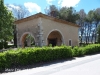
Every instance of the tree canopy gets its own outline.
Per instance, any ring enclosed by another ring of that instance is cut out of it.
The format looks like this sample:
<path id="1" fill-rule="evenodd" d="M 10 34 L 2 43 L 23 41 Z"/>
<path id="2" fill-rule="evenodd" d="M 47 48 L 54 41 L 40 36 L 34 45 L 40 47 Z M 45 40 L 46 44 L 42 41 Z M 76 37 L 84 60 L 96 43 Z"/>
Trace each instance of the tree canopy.
<path id="1" fill-rule="evenodd" d="M 3 0 L 0 0 L 0 40 L 4 40 L 5 41 L 9 40 L 13 38 L 13 27 L 14 23 L 12 22 L 14 22 L 14 18 L 11 11 L 10 12 L 4 4 Z"/>
<path id="2" fill-rule="evenodd" d="M 100 42 L 100 26 L 99 24 L 97 31 L 98 35 L 98 39 L 97 40 L 99 44 Z"/>
<path id="3" fill-rule="evenodd" d="M 55 5 L 50 5 L 48 10 L 47 8 L 45 11 L 47 15 L 59 18 L 60 19 L 61 19 L 74 23 L 76 23 L 76 19 L 77 21 L 79 17 L 79 15 L 73 7 L 63 7 L 58 9 Z"/>
<path id="4" fill-rule="evenodd" d="M 78 24 L 79 26 L 80 24 L 79 32 L 79 36 L 80 40 L 79 38 L 80 43 L 84 43 L 83 42 L 87 44 L 90 43 L 96 43 L 97 41 L 97 32 L 98 26 L 100 23 L 100 8 L 95 9 L 91 10 L 87 13 L 83 10 L 85 9 L 81 9 L 80 11 L 76 11 L 73 7 L 62 7 L 58 9 L 55 5 L 50 5 L 48 9 L 45 11 L 47 15 L 55 17 L 61 19 L 74 23 Z"/>
<path id="5" fill-rule="evenodd" d="M 25 7 L 26 6 L 18 5 L 14 4 L 14 6 L 18 7 L 16 8 L 15 8 L 11 6 L 9 5 L 11 4 L 6 4 L 6 6 L 10 9 L 11 9 L 12 12 L 15 18 L 15 20 L 18 20 L 29 16 L 30 13 L 29 12 Z"/>

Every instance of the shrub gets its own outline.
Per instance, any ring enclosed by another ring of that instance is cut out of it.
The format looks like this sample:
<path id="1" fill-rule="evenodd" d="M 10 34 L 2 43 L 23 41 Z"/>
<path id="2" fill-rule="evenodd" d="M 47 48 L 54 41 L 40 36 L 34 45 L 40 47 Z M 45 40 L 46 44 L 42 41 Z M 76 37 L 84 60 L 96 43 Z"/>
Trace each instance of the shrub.
<path id="1" fill-rule="evenodd" d="M 6 48 L 8 48 L 8 42 L 4 42 L 2 40 L 0 43 L 0 49 L 3 49 L 3 47 Z"/>
<path id="2" fill-rule="evenodd" d="M 100 52 L 100 44 L 92 44 L 88 45 L 84 47 L 77 47 L 77 46 L 72 49 L 72 54 L 74 57 L 77 56 L 81 56 L 85 55 L 94 54 Z"/>
<path id="3" fill-rule="evenodd" d="M 0 49 L 3 49 L 3 42 L 0 42 Z"/>
<path id="4" fill-rule="evenodd" d="M 6 42 L 3 42 L 4 47 L 5 49 L 8 48 L 8 42 L 4 41 Z"/>
<path id="5" fill-rule="evenodd" d="M 83 48 L 84 47 L 76 47 L 78 46 L 74 47 L 72 50 L 72 53 L 73 57 L 82 56 L 84 55 Z"/>
<path id="6" fill-rule="evenodd" d="M 0 53 L 0 71 L 4 69 L 5 69 L 6 65 L 5 53 L 4 55 L 4 53 Z"/>
<path id="7" fill-rule="evenodd" d="M 38 48 L 40 47 L 30 48 L 23 48 L 25 49 L 20 48 L 17 50 L 12 50 L 6 51 L 2 53 L 0 53 L 0 69 L 9 68 L 13 66 L 15 66 L 15 67 L 19 65 L 21 66 L 22 65 L 27 65 L 40 62 L 44 62 L 60 59 L 64 59 L 72 57 L 72 54 L 71 47 L 63 46 L 59 47 L 55 46 L 57 47 L 44 47 Z"/>
<path id="8" fill-rule="evenodd" d="M 84 47 L 77 47 L 77 46 L 73 48 L 69 46 L 67 47 L 68 46 L 63 46 L 57 47 L 59 46 L 51 47 L 42 47 L 26 48 L 20 48 L 16 50 L 9 50 L 2 53 L 0 53 L 0 70 L 2 70 L 6 68 L 17 67 L 15 66 L 29 65 L 34 63 L 45 62 L 51 61 L 53 60 L 64 59 L 73 57 L 86 55 L 91 54 L 97 53 L 100 52 L 100 44 L 90 44 L 92 45 L 88 45 Z"/>
<path id="9" fill-rule="evenodd" d="M 92 44 L 90 45 L 86 45 L 88 46 L 84 47 L 84 53 L 85 55 L 92 54 L 100 52 L 100 44 Z"/>

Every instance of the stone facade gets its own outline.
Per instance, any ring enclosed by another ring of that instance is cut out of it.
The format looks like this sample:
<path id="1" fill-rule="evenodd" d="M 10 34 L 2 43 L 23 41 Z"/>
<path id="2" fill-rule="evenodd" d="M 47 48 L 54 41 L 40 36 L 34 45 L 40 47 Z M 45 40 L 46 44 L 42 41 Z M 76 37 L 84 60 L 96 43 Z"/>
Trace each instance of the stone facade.
<path id="1" fill-rule="evenodd" d="M 52 17 L 46 15 L 41 13 L 37 13 L 39 14 L 36 14 L 32 16 L 19 20 L 15 22 L 17 31 L 17 46 L 20 47 L 24 47 L 24 45 L 25 37 L 29 34 L 34 38 L 35 44 L 35 45 L 39 46 L 43 46 L 47 45 L 46 46 L 50 44 L 57 45 L 66 44 L 64 45 L 69 45 L 69 40 L 71 41 L 71 45 L 74 46 L 78 45 L 78 40 L 79 40 L 78 36 L 78 32 L 79 26 L 75 24 L 59 19 Z"/>

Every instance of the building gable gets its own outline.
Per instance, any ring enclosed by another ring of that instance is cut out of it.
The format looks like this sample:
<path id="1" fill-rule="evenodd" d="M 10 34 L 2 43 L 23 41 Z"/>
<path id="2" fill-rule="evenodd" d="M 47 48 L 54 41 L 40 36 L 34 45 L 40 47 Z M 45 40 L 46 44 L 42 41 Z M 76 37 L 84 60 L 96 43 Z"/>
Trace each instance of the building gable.
<path id="1" fill-rule="evenodd" d="M 37 14 L 30 16 L 26 18 L 24 18 L 20 20 L 15 21 L 15 24 L 17 24 L 31 20 L 33 20 L 40 17 L 54 21 L 61 23 L 62 23 L 73 26 L 77 27 L 81 27 L 78 25 L 73 23 L 60 19 L 50 16 L 40 13 L 37 13 Z"/>

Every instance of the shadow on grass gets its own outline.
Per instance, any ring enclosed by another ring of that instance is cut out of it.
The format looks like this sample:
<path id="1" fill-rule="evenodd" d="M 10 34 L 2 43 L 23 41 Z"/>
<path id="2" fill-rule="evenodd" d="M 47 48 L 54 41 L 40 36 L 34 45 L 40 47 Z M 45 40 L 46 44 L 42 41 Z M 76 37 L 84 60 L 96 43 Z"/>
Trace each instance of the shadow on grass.
<path id="1" fill-rule="evenodd" d="M 25 66 L 14 66 L 10 68 L 6 68 L 5 70 L 0 71 L 0 73 L 4 73 L 13 72 L 21 70 L 30 69 L 39 67 L 48 66 L 53 65 L 51 64 L 63 63 L 67 61 L 71 61 L 76 59 L 74 58 L 68 58 L 66 59 L 54 60 L 53 61 L 45 62 L 37 63 Z"/>

